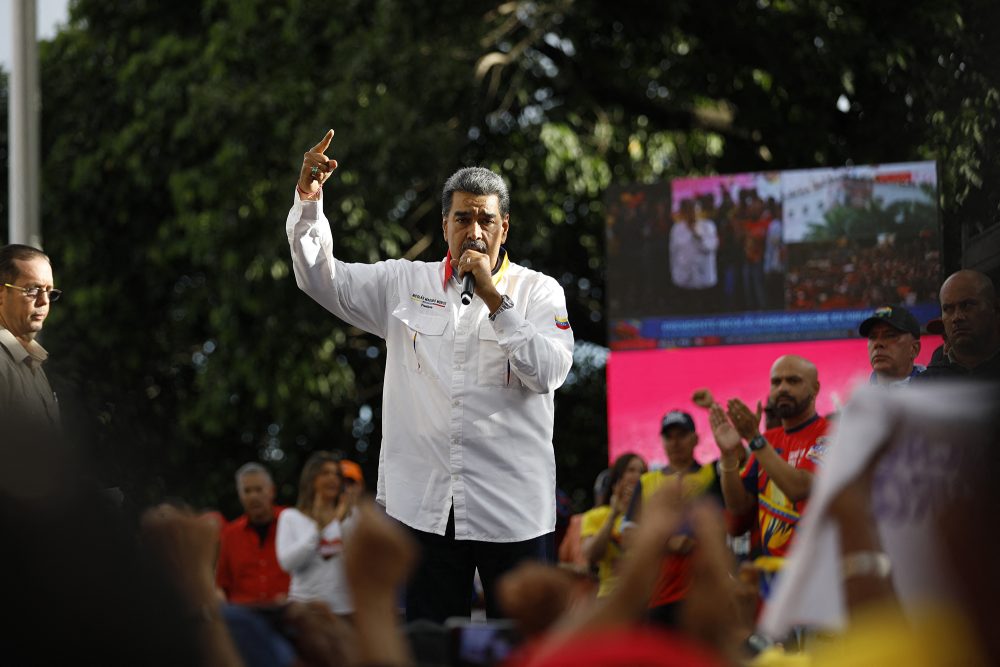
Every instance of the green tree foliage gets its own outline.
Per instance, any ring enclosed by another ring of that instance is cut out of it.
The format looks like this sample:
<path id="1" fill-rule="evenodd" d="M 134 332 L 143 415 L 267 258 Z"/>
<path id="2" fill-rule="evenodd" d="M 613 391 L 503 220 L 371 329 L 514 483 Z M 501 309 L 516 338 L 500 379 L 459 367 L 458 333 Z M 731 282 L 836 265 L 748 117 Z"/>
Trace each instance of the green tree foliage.
<path id="1" fill-rule="evenodd" d="M 927 203 L 909 200 L 897 201 L 887 205 L 876 198 L 868 201 L 864 207 L 846 206 L 837 206 L 825 212 L 822 223 L 811 223 L 805 235 L 805 240 L 811 242 L 834 241 L 840 239 L 849 239 L 874 238 L 883 234 L 897 234 L 904 238 L 912 238 L 924 233 L 937 233 L 937 211 L 935 207 Z"/>
<path id="2" fill-rule="evenodd" d="M 825 0 L 756 0 L 622 4 L 582 0 L 403 3 L 391 0 L 204 0 L 197 2 L 75 0 L 68 27 L 42 49 L 44 232 L 66 299 L 53 311 L 46 338 L 65 407 L 83 447 L 103 464 L 102 475 L 144 501 L 166 493 L 235 511 L 231 474 L 239 463 L 260 457 L 273 463 L 288 502 L 303 458 L 315 448 L 338 448 L 362 462 L 371 481 L 378 450 L 384 349 L 377 340 L 338 321 L 295 289 L 283 226 L 300 157 L 330 126 L 336 129 L 333 152 L 342 166 L 327 188 L 325 205 L 342 258 L 365 262 L 394 256 L 434 260 L 442 255 L 438 190 L 449 173 L 466 163 L 496 167 L 512 184 L 511 254 L 563 282 L 577 340 L 604 343 L 604 190 L 610 185 L 689 174 L 936 158 L 942 163 L 945 227 L 996 218 L 998 79 L 987 26 L 996 24 L 994 2 L 968 0 L 868 3 Z M 581 500 L 607 457 L 602 352 L 582 344 L 570 382 L 557 395 L 556 451 L 561 484 Z"/>

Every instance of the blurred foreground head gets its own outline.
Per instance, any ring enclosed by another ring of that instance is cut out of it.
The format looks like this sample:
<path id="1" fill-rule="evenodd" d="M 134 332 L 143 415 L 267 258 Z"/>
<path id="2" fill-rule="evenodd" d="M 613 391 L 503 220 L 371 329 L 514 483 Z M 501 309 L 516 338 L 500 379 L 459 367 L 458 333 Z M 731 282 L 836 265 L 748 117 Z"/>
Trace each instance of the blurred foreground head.
<path id="1" fill-rule="evenodd" d="M 68 447 L 52 431 L 35 429 L 31 424 L 13 425 L 6 419 L 0 447 L 0 529 L 5 545 L 0 551 L 0 569 L 4 574 L 1 622 L 4 637 L 3 664 L 61 665 L 81 661 L 104 665 L 198 665 L 195 621 L 185 613 L 180 598 L 138 546 L 132 527 L 104 491 L 89 483 L 68 455 Z"/>
<path id="2" fill-rule="evenodd" d="M 984 387 L 983 392 L 989 392 L 991 408 L 986 433 L 973 455 L 964 457 L 961 461 L 957 478 L 964 481 L 962 492 L 957 493 L 939 517 L 938 522 L 947 561 L 951 564 L 951 571 L 966 618 L 979 638 L 989 664 L 1000 665 L 1000 636 L 997 611 L 997 606 L 1000 601 L 1000 577 L 997 573 L 997 565 L 1000 561 L 1000 535 L 996 528 L 996 513 L 1000 505 L 1000 489 L 995 476 L 1000 468 L 1000 386 L 992 384 Z"/>

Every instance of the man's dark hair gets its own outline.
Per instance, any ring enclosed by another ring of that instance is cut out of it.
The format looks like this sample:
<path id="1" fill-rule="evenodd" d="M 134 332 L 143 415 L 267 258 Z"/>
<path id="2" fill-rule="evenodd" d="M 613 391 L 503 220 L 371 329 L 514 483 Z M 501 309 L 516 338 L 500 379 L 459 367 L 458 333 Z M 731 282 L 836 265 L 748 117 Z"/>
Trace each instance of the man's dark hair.
<path id="1" fill-rule="evenodd" d="M 15 261 L 29 261 L 38 258 L 42 258 L 51 263 L 49 257 L 39 249 L 30 246 L 18 244 L 10 244 L 0 248 L 0 283 L 11 283 L 17 279 L 20 273 Z"/>
<path id="2" fill-rule="evenodd" d="M 482 167 L 468 167 L 456 171 L 445 183 L 442 193 L 442 217 L 447 217 L 451 208 L 454 192 L 465 192 L 479 196 L 497 195 L 499 200 L 499 211 L 501 217 L 508 216 L 510 204 L 508 189 L 502 177 L 490 170 Z"/>

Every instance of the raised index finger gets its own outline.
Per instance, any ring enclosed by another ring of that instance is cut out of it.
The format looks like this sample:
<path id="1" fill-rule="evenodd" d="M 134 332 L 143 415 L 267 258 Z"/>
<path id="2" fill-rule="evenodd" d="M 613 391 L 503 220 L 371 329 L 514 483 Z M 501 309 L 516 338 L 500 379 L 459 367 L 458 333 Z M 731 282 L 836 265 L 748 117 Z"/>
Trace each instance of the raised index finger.
<path id="1" fill-rule="evenodd" d="M 330 128 L 318 144 L 311 149 L 310 152 L 319 153 L 325 153 L 331 142 L 334 135 L 334 130 Z"/>

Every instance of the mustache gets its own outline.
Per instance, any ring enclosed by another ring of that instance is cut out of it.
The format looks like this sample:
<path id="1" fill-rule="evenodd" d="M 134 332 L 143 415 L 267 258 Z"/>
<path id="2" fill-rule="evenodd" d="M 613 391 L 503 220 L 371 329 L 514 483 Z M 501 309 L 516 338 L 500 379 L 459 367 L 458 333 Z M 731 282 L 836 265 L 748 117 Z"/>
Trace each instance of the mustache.
<path id="1" fill-rule="evenodd" d="M 461 249 L 463 252 L 470 249 L 485 254 L 488 249 L 484 241 L 478 240 L 466 240 L 462 245 Z"/>

